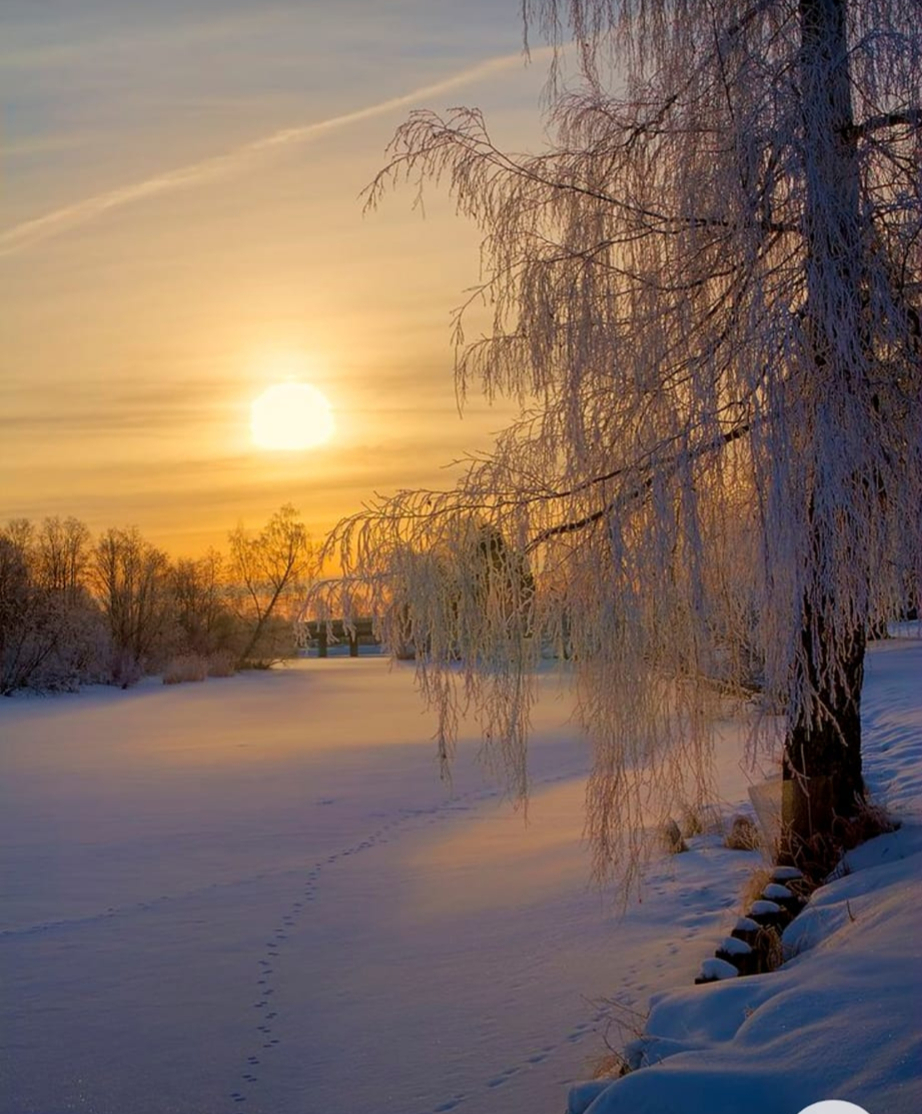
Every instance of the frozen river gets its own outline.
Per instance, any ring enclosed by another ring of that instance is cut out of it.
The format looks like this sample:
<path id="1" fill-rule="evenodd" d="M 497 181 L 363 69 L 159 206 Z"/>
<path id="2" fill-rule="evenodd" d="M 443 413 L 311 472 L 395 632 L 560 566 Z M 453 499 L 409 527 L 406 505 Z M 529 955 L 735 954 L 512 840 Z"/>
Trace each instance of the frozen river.
<path id="1" fill-rule="evenodd" d="M 475 763 L 476 738 L 462 738 L 452 785 L 441 783 L 431 736 L 435 725 L 413 690 L 412 670 L 373 658 L 300 662 L 291 668 L 171 688 L 150 681 L 132 691 L 91 689 L 77 695 L 0 701 L 0 1109 L 6 1114 L 150 1114 L 252 1111 L 256 1114 L 462 1114 L 559 1114 L 570 1082 L 584 1077 L 604 1049 L 605 997 L 643 1007 L 650 992 L 689 980 L 732 921 L 737 892 L 752 857 L 706 847 L 655 867 L 643 899 L 621 922 L 587 882 L 588 859 L 581 841 L 586 748 L 568 721 L 569 705 L 550 678 L 538 710 L 532 756 L 533 795 L 527 825 Z M 733 768 L 723 796 L 742 797 L 743 777 Z"/>

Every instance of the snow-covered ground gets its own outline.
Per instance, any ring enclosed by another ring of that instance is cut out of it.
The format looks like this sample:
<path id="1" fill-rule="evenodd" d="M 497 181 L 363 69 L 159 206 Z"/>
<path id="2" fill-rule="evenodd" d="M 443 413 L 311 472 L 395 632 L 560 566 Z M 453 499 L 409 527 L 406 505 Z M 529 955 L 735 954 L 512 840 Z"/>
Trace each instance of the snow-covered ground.
<path id="1" fill-rule="evenodd" d="M 893 641 L 874 646 L 869 659 L 863 701 L 867 777 L 876 798 L 903 821 L 901 830 L 873 840 L 848 854 L 841 876 L 815 892 L 806 910 L 785 930 L 784 943 L 789 959 L 776 973 L 672 991 L 657 997 L 641 1047 L 647 1066 L 612 1085 L 588 1105 L 594 1088 L 577 1089 L 570 1102 L 574 1114 L 686 1114 L 690 1111 L 744 1111 L 748 1114 L 795 1114 L 809 1104 L 834 1099 L 855 1103 L 872 1114 L 917 1114 L 922 1108 L 922 943 L 918 925 L 922 893 L 922 642 Z"/>
<path id="2" fill-rule="evenodd" d="M 699 837 L 691 852 L 654 865 L 643 897 L 621 920 L 587 884 L 587 857 L 581 843 L 583 786 L 588 757 L 551 678 L 538 712 L 532 756 L 533 794 L 527 826 L 477 766 L 474 734 L 462 739 L 452 786 L 439 782 L 430 718 L 420 710 L 409 669 L 375 658 L 302 662 L 291 668 L 195 685 L 88 691 L 72 696 L 0 701 L 0 1109 L 3 1113 L 212 1114 L 233 1109 L 276 1114 L 525 1114 L 554 1114 L 603 1048 L 608 997 L 643 1011 L 649 995 L 687 984 L 732 924 L 753 857 Z M 907 858 L 920 843 L 913 822 L 891 839 L 892 851 L 859 851 L 855 865 L 881 854 L 884 867 L 850 874 L 819 900 L 814 920 L 826 939 L 780 974 L 667 996 L 652 1017 L 667 1037 L 707 1051 L 681 1054 L 630 1077 L 597 1100 L 596 1111 L 736 1110 L 706 1101 L 712 1087 L 753 1076 L 745 1110 L 785 1111 L 799 1091 L 805 1040 L 841 1031 L 853 1056 L 859 1042 L 851 1004 L 874 1032 L 854 1064 L 870 1112 L 918 1109 L 908 1087 L 887 1090 L 888 1105 L 872 1105 L 872 1088 L 898 1079 L 914 1027 L 906 996 L 919 972 L 910 891 L 921 860 Z M 922 643 L 893 644 L 874 651 L 865 700 L 872 777 L 895 808 L 913 816 L 922 792 Z M 815 997 L 805 1036 L 791 1033 L 780 1011 L 783 999 L 815 975 L 817 991 L 843 986 L 834 1010 Z M 720 795 L 730 805 L 746 798 L 738 734 L 727 728 Z M 636 1098 L 657 1077 L 677 1078 L 668 1100 Z M 786 1105 L 757 1105 L 768 1073 Z M 829 1098 L 804 1079 L 802 1095 Z"/>

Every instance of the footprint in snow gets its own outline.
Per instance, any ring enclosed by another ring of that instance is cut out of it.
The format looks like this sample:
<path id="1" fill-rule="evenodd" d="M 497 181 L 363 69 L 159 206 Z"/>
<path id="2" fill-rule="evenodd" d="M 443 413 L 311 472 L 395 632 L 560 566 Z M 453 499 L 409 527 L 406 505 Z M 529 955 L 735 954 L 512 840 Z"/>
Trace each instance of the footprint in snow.
<path id="1" fill-rule="evenodd" d="M 433 1114 L 446 1114 L 460 1105 L 466 1098 L 466 1094 L 459 1094 L 433 1108 Z"/>
<path id="2" fill-rule="evenodd" d="M 325 865 L 332 866 L 341 858 L 354 855 L 389 842 L 392 829 L 400 829 L 415 821 L 423 819 L 429 824 L 474 807 L 455 800 L 429 809 L 403 809 L 399 817 L 393 817 L 363 840 L 328 856 L 324 861 L 316 862 L 303 878 L 305 883 L 301 896 L 302 900 L 293 901 L 289 912 L 273 930 L 274 937 L 266 941 L 264 957 L 258 960 L 260 978 L 256 982 L 262 989 L 262 998 L 252 1006 L 257 1009 L 265 1009 L 274 990 L 271 977 L 275 970 L 272 964 L 280 959 L 280 944 L 289 940 L 285 929 L 294 927 L 297 918 L 307 905 L 315 900 L 318 882 Z M 255 1028 L 265 1039 L 261 1047 L 270 1050 L 280 1044 L 279 1038 L 271 1037 L 272 1027 L 264 1024 Z M 466 1095 L 455 1095 L 435 1110 L 440 1114 L 451 1111 L 465 1099 Z M 498 1086 L 520 1070 L 517 1066 L 500 1074 L 490 1085 Z M 475 800 L 491 799 L 497 795 L 495 791 L 473 793 Z M 246 1096 L 238 1091 L 230 1095 L 235 1103 L 246 1102 Z M 257 1077 L 248 1072 L 241 1076 L 249 1083 L 258 1083 Z M 260 1063 L 259 1056 L 252 1055 L 247 1058 L 247 1064 L 253 1066 Z M 315 803 L 326 805 L 335 803 L 335 798 L 321 798 Z M 265 1020 L 276 1019 L 277 1013 L 273 1011 L 262 1015 Z M 531 1059 L 534 1064 L 545 1057 L 541 1056 Z"/>

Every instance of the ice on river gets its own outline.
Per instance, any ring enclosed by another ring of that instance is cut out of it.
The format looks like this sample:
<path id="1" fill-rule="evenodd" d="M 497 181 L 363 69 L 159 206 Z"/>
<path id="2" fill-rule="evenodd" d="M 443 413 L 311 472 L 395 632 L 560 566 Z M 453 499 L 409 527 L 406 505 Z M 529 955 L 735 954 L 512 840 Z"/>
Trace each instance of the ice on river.
<path id="1" fill-rule="evenodd" d="M 555 1112 L 604 1049 L 608 997 L 642 1010 L 650 993 L 690 979 L 731 926 L 753 857 L 699 838 L 690 852 L 655 865 L 643 897 L 622 922 L 588 882 L 588 858 L 581 840 L 587 754 L 556 681 L 549 677 L 536 716 L 528 824 L 477 765 L 475 731 L 462 738 L 451 785 L 441 782 L 432 739 L 434 723 L 414 692 L 411 669 L 362 658 L 302 661 L 292 667 L 194 685 L 164 687 L 152 680 L 131 691 L 93 688 L 75 695 L 5 700 L 0 708 L 0 1033 L 0 1107 L 5 1113 L 210 1114 L 239 1109 L 260 1114 L 492 1114 L 503 1109 Z M 735 756 L 723 763 L 725 801 L 744 800 L 746 777 Z"/>

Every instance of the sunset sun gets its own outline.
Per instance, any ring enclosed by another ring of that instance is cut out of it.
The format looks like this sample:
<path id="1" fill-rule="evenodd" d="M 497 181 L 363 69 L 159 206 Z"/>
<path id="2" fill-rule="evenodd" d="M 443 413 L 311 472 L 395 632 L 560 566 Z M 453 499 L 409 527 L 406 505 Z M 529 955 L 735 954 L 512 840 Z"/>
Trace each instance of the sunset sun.
<path id="1" fill-rule="evenodd" d="M 251 433 L 254 444 L 261 449 L 273 451 L 306 450 L 323 444 L 331 438 L 335 429 L 331 406 L 326 398 L 317 388 L 303 382 L 286 382 L 269 387 L 251 403 Z"/>

